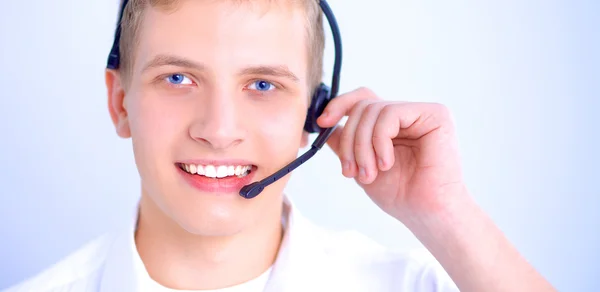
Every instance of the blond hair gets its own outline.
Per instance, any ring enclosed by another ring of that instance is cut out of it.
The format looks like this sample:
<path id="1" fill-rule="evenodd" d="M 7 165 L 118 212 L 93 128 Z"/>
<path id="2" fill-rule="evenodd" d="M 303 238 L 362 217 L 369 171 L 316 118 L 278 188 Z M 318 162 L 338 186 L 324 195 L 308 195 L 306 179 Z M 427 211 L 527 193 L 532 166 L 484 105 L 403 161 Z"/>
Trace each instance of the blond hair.
<path id="1" fill-rule="evenodd" d="M 120 68 L 123 82 L 127 84 L 132 73 L 133 61 L 133 54 L 139 42 L 138 38 L 141 24 L 145 10 L 148 6 L 165 10 L 174 9 L 181 0 L 130 0 L 124 10 L 121 25 L 121 32 L 119 53 L 120 55 Z M 307 19 L 306 26 L 306 32 L 309 65 L 308 63 L 308 84 L 309 88 L 315 88 L 321 83 L 323 74 L 323 58 L 325 42 L 322 11 L 317 0 L 286 0 L 298 5 L 299 3 L 304 11 Z M 233 2 L 246 2 L 250 0 L 236 0 Z M 123 0 L 120 1 L 122 6 Z"/>

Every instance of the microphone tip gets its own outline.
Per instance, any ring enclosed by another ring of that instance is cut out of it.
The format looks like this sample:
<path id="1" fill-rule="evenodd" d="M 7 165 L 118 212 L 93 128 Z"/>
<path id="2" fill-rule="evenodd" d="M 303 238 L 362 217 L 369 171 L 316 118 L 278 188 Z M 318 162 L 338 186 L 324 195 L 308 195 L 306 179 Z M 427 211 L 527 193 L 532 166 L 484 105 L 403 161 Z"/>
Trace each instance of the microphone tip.
<path id="1" fill-rule="evenodd" d="M 240 191 L 240 195 L 245 198 L 247 199 L 251 199 L 257 196 L 262 192 L 264 188 L 260 182 L 255 182 L 250 184 L 243 187 Z"/>

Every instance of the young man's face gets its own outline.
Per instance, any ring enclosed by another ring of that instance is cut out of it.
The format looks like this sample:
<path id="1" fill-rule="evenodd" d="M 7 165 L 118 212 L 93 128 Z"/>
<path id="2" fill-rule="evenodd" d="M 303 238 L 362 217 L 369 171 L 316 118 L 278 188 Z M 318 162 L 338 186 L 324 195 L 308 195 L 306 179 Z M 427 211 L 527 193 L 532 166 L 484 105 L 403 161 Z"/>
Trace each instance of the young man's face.
<path id="1" fill-rule="evenodd" d="M 132 137 L 135 159 L 142 181 L 143 193 L 159 216 L 168 216 L 189 232 L 206 235 L 221 235 L 232 234 L 276 211 L 287 177 L 268 187 L 255 199 L 247 200 L 237 195 L 241 186 L 261 179 L 273 173 L 296 157 L 306 138 L 303 128 L 309 95 L 313 90 L 307 86 L 308 70 L 305 15 L 300 9 L 277 3 L 270 4 L 253 2 L 240 4 L 235 1 L 183 1 L 175 11 L 170 12 L 149 8 L 144 16 L 135 53 L 129 90 L 122 102 L 112 94 L 111 108 L 120 136 Z M 249 164 L 253 170 L 245 177 L 230 176 L 231 167 L 242 173 Z M 199 172 L 198 165 L 202 167 L 201 175 L 186 172 Z M 226 178 L 211 178 L 206 176 L 221 176 L 227 174 Z"/>

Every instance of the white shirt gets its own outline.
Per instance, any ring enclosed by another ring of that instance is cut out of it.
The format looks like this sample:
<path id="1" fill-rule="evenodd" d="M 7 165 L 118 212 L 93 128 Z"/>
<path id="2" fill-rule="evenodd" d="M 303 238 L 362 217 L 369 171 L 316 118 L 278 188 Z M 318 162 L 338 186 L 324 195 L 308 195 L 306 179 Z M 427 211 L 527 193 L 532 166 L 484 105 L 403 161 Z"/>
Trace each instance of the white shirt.
<path id="1" fill-rule="evenodd" d="M 224 288 L 211 290 L 178 290 L 169 288 L 162 285 L 151 278 L 146 269 L 141 258 L 137 252 L 133 252 L 134 257 L 135 273 L 137 277 L 138 291 L 151 292 L 262 292 L 265 288 L 268 282 L 272 269 L 271 267 L 257 277 L 247 282 L 240 284 Z M 137 250 L 134 245 L 133 249 Z"/>
<path id="2" fill-rule="evenodd" d="M 242 284 L 236 285 L 230 287 L 212 290 L 177 290 L 165 287 L 154 280 L 148 275 L 146 271 L 138 271 L 138 290 L 146 292 L 259 292 L 263 291 L 268 283 L 269 278 L 272 268 L 270 268 L 258 277 Z"/>
<path id="3" fill-rule="evenodd" d="M 286 228 L 281 246 L 276 261 L 270 270 L 253 281 L 234 287 L 234 291 L 295 292 L 329 292 L 333 291 L 356 292 L 393 292 L 434 291 L 438 292 L 459 291 L 447 274 L 429 253 L 425 251 L 401 253 L 386 249 L 363 235 L 353 231 L 343 232 L 328 230 L 315 225 L 299 213 L 286 198 L 284 217 Z M 166 290 L 148 277 L 135 247 L 134 232 L 137 221 L 137 208 L 132 221 L 122 230 L 102 236 L 84 246 L 53 266 L 4 292 L 148 292 L 152 284 L 154 291 L 174 291 Z"/>

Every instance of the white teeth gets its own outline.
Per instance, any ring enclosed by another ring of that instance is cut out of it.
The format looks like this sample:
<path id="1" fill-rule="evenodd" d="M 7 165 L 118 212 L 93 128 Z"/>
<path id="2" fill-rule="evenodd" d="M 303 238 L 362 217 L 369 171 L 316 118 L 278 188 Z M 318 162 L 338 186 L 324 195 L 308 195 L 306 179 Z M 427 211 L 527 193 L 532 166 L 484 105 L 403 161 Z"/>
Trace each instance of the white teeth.
<path id="1" fill-rule="evenodd" d="M 207 165 L 184 164 L 183 167 L 188 173 L 201 175 L 212 178 L 223 178 L 229 176 L 235 176 L 242 177 L 246 176 L 251 168 L 251 166 L 243 166 L 239 165 L 235 166 L 231 165 L 219 165 L 221 166 Z"/>
<path id="2" fill-rule="evenodd" d="M 217 178 L 222 178 L 227 176 L 228 168 L 227 166 L 220 166 L 218 167 L 217 168 Z"/>
<path id="3" fill-rule="evenodd" d="M 238 177 L 242 177 L 246 176 L 249 172 L 248 172 L 251 168 L 251 166 L 242 166 L 241 165 L 239 174 L 237 174 Z"/>
<path id="4" fill-rule="evenodd" d="M 216 168 L 215 167 L 211 165 L 207 165 L 206 167 L 205 165 L 205 176 L 209 177 L 214 178 L 217 176 Z"/>
<path id="5" fill-rule="evenodd" d="M 243 170 L 239 175 L 236 175 L 241 178 L 247 176 L 245 175 L 249 175 L 248 174 L 247 170 Z"/>

